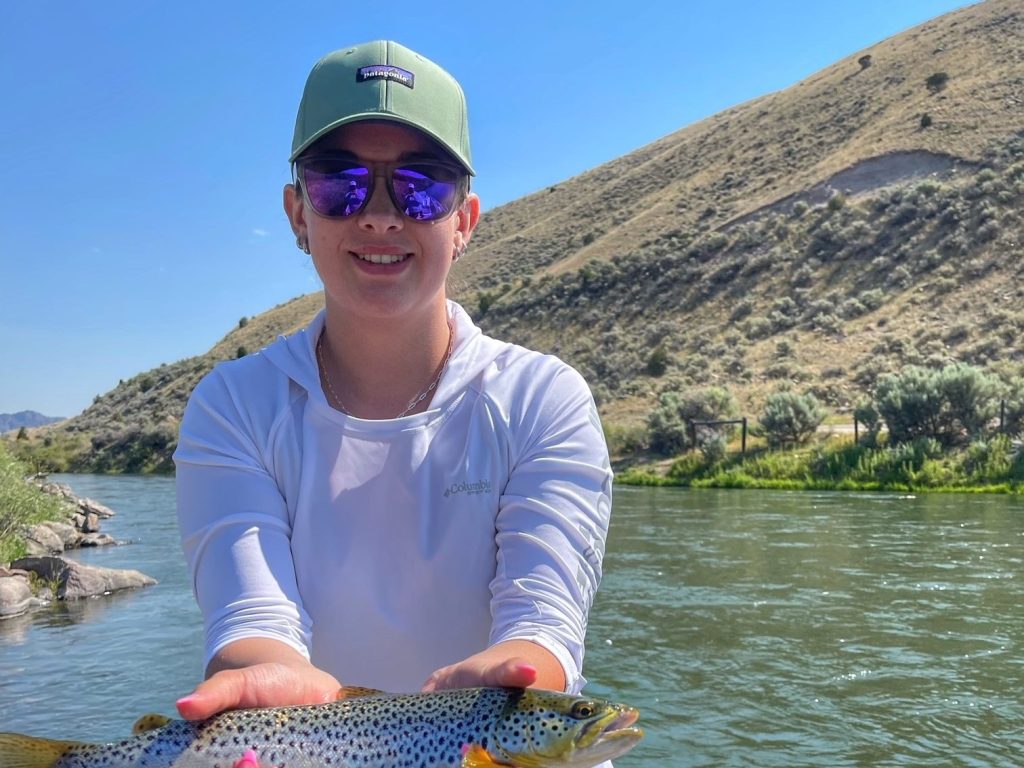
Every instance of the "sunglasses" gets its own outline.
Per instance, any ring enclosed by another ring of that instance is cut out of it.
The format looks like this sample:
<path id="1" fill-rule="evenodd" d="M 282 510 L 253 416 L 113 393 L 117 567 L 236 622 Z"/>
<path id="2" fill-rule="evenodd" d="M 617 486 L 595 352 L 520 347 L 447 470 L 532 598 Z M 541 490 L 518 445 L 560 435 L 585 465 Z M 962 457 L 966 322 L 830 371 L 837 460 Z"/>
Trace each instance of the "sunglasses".
<path id="1" fill-rule="evenodd" d="M 381 168 L 389 182 L 386 188 L 395 207 L 403 216 L 416 221 L 441 221 L 454 212 L 464 184 L 465 172 L 456 165 L 434 160 L 415 161 L 377 166 L 369 166 L 349 157 L 334 155 L 315 155 L 296 160 L 296 175 L 302 186 L 306 200 L 319 215 L 331 218 L 343 218 L 357 214 L 365 208 L 372 196 L 377 175 L 375 168 Z"/>

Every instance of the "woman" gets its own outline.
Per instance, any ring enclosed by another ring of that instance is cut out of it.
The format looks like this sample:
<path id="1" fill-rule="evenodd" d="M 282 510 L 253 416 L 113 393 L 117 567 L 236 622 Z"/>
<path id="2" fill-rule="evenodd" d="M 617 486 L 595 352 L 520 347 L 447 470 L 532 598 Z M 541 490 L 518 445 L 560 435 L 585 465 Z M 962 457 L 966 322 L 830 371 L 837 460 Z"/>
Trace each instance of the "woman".
<path id="1" fill-rule="evenodd" d="M 328 54 L 311 71 L 300 103 L 292 149 L 293 182 L 284 189 L 284 206 L 300 248 L 309 253 L 324 285 L 325 308 L 307 328 L 243 359 L 221 364 L 198 385 L 186 410 L 175 457 L 181 534 L 206 632 L 207 679 L 177 704 L 182 715 L 195 720 L 228 708 L 314 703 L 335 699 L 348 684 L 405 692 L 482 685 L 536 686 L 579 691 L 587 615 L 598 583 L 610 510 L 611 471 L 596 408 L 583 378 L 559 360 L 485 337 L 460 307 L 445 296 L 450 266 L 465 252 L 479 217 L 480 203 L 469 190 L 471 166 L 465 101 L 459 84 L 438 66 L 397 43 L 379 41 Z"/>

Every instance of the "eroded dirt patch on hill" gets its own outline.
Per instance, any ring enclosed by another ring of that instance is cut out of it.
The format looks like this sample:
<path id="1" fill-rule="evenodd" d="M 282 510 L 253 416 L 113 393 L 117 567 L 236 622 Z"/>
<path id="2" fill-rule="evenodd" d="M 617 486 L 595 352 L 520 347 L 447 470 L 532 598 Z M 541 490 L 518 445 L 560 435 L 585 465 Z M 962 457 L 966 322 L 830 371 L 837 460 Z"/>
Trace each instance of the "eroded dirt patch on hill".
<path id="1" fill-rule="evenodd" d="M 796 204 L 801 202 L 811 206 L 823 205 L 836 194 L 852 197 L 875 191 L 885 187 L 929 179 L 939 181 L 946 180 L 960 173 L 977 170 L 977 164 L 955 156 L 927 151 L 905 151 L 889 153 L 861 161 L 850 167 L 840 171 L 808 189 L 786 197 L 729 221 L 717 229 L 724 232 L 742 224 L 770 213 L 790 214 Z"/>

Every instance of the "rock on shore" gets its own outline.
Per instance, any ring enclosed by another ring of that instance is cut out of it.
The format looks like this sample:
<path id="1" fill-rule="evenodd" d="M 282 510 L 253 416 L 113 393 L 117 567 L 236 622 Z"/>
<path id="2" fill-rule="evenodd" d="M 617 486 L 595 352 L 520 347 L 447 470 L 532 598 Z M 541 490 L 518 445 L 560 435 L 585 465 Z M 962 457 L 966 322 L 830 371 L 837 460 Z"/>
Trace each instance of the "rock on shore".
<path id="1" fill-rule="evenodd" d="M 60 557 L 50 556 L 32 556 L 13 561 L 8 570 L 16 578 L 20 571 L 27 580 L 27 573 L 35 573 L 42 581 L 55 588 L 55 598 L 64 600 L 78 599 L 107 594 L 119 590 L 155 585 L 157 581 L 136 570 L 113 569 L 87 565 Z"/>

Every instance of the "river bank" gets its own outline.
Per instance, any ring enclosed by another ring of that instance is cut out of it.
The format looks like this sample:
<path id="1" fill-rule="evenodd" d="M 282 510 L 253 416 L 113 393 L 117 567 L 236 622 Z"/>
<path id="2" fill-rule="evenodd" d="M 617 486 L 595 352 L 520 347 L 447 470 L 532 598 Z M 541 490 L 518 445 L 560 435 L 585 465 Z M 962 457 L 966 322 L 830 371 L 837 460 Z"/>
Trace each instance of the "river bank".
<path id="1" fill-rule="evenodd" d="M 710 456 L 699 451 L 692 451 L 670 460 L 641 462 L 619 469 L 615 481 L 621 485 L 790 490 L 988 493 L 1021 494 L 1024 490 L 1024 455 L 1020 442 L 998 435 L 986 441 L 955 449 L 946 448 L 931 438 L 890 446 L 860 445 L 847 439 L 824 440 L 811 446 L 784 450 L 756 447 L 743 453 L 735 450 L 723 457 Z"/>

